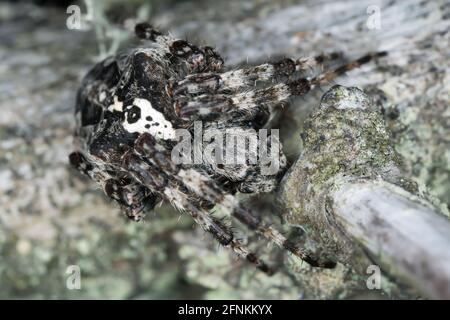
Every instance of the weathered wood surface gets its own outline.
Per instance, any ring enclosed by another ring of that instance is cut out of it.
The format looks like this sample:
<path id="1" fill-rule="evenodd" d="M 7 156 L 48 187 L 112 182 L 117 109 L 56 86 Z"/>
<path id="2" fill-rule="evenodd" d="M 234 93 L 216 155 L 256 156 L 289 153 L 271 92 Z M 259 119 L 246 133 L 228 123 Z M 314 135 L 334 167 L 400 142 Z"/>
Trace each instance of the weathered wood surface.
<path id="1" fill-rule="evenodd" d="M 388 272 L 417 288 L 424 294 L 432 298 L 445 299 L 450 299 L 450 220 L 442 215 L 418 198 L 398 187 L 391 184 L 375 181 L 344 184 L 332 193 L 334 215 L 337 222 L 348 236 L 363 247 L 368 254 Z"/>

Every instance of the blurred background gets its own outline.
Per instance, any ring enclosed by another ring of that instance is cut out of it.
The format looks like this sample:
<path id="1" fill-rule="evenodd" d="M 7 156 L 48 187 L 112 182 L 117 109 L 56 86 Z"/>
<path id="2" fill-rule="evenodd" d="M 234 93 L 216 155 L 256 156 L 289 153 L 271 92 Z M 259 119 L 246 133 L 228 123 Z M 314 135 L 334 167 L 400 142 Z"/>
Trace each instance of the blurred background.
<path id="1" fill-rule="evenodd" d="M 323 298 L 399 298 L 407 294 L 386 278 L 382 290 L 375 292 L 365 289 L 365 278 L 340 264 L 335 270 L 315 270 L 254 237 L 240 232 L 243 240 L 259 244 L 253 247 L 267 259 L 281 268 L 281 272 L 269 278 L 233 256 L 192 224 L 189 218 L 164 205 L 148 215 L 142 223 L 129 222 L 94 184 L 69 167 L 67 158 L 72 149 L 73 114 L 76 91 L 82 78 L 93 64 L 107 56 L 139 44 L 132 32 L 135 22 L 148 21 L 158 28 L 195 43 L 214 46 L 225 58 L 228 67 L 259 63 L 285 56 L 297 58 L 335 52 L 342 54 L 338 64 L 372 51 L 387 50 L 390 56 L 382 62 L 369 64 L 338 79 L 335 83 L 359 86 L 379 97 L 398 152 L 404 157 L 409 175 L 431 194 L 444 209 L 450 205 L 450 167 L 449 50 L 449 1 L 302 0 L 206 1 L 155 0 L 55 1 L 0 1 L 0 298 L 137 299 L 174 299 L 257 298 L 280 299 Z M 300 134 L 303 121 L 320 100 L 325 86 L 296 101 L 280 115 L 281 131 L 286 154 L 292 162 L 301 150 Z M 273 196 L 241 199 L 270 221 L 281 223 Z M 294 236 L 303 237 L 300 230 L 294 231 Z"/>

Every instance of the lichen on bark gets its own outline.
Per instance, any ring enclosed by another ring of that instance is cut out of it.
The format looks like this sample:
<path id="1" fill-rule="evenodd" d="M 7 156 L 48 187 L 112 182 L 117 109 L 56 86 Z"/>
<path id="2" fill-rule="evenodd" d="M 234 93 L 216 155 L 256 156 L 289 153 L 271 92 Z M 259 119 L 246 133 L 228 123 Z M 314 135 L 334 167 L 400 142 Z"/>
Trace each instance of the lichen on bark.
<path id="1" fill-rule="evenodd" d="M 333 214 L 331 193 L 345 183 L 360 181 L 379 181 L 398 186 L 408 194 L 425 197 L 416 184 L 405 175 L 403 158 L 395 151 L 391 132 L 387 126 L 380 106 L 361 90 L 354 87 L 335 86 L 323 95 L 320 105 L 305 122 L 302 136 L 303 144 L 302 153 L 283 179 L 280 189 L 280 196 L 286 218 L 291 224 L 300 225 L 307 231 L 307 235 L 317 243 L 319 253 L 328 255 L 354 271 L 356 277 L 361 276 L 372 262 L 358 243 L 347 236 Z M 385 281 L 384 290 L 396 295 L 402 294 L 395 283 Z"/>
<path id="2" fill-rule="evenodd" d="M 339 261 L 348 261 L 353 254 L 353 245 L 343 238 L 338 229 L 332 231 L 327 213 L 327 195 L 336 182 L 344 177 L 348 179 L 374 179 L 381 177 L 394 183 L 401 184 L 416 192 L 414 184 L 402 178 L 400 174 L 401 159 L 392 146 L 389 132 L 381 115 L 368 96 L 358 88 L 348 88 L 341 86 L 335 86 L 324 95 L 319 107 L 305 123 L 303 136 L 303 152 L 283 180 L 281 188 L 282 203 L 286 209 L 286 217 L 290 223 L 302 225 L 308 232 L 313 239 L 322 244 L 326 251 L 334 253 Z"/>

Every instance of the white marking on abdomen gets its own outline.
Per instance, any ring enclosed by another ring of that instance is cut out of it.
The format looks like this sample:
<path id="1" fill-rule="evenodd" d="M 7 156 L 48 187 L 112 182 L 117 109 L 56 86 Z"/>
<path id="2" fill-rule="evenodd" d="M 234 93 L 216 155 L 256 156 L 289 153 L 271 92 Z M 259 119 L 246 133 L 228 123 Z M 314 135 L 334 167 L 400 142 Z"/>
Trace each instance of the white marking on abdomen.
<path id="1" fill-rule="evenodd" d="M 135 98 L 132 106 L 125 107 L 125 119 L 123 122 L 123 126 L 128 132 L 135 133 L 135 132 L 140 133 L 148 132 L 156 138 L 166 140 L 174 140 L 176 136 L 171 122 L 166 119 L 163 114 L 152 107 L 151 102 L 145 99 Z M 134 107 L 140 108 L 140 117 L 135 121 L 134 121 L 132 112 Z"/>
<path id="2" fill-rule="evenodd" d="M 112 112 L 115 111 L 122 112 L 123 110 L 123 102 L 119 101 L 117 96 L 114 96 L 113 98 L 114 102 L 108 108 L 108 110 Z"/>

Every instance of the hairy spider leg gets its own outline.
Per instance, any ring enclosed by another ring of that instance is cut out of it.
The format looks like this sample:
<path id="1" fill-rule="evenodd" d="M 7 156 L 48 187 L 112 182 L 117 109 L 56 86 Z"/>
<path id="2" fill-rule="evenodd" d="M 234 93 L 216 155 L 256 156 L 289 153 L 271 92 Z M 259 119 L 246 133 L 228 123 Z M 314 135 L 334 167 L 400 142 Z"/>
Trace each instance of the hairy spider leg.
<path id="1" fill-rule="evenodd" d="M 273 63 L 265 63 L 258 66 L 249 67 L 225 72 L 220 74 L 214 73 L 202 73 L 190 75 L 177 82 L 171 82 L 168 87 L 168 93 L 175 97 L 181 95 L 193 95 L 205 93 L 216 93 L 222 91 L 230 91 L 235 92 L 241 89 L 254 87 L 257 81 L 264 82 L 285 79 L 295 73 L 296 69 L 296 63 L 291 59 L 286 58 Z"/>
<path id="2" fill-rule="evenodd" d="M 284 102 L 287 102 L 290 96 L 303 94 L 301 90 L 309 90 L 308 84 L 305 80 L 300 82 L 296 81 L 288 84 L 279 84 L 261 89 L 245 91 L 230 95 L 224 94 L 204 94 L 194 97 L 183 97 L 175 98 L 173 104 L 175 112 L 180 118 L 186 121 L 194 121 L 198 120 L 211 121 L 226 121 L 232 118 L 243 120 L 251 120 L 262 111 L 270 114 L 274 107 Z"/>
<path id="3" fill-rule="evenodd" d="M 347 63 L 333 70 L 318 75 L 310 80 L 310 85 L 311 89 L 319 85 L 327 83 L 344 74 L 347 72 L 360 67 L 365 64 L 377 58 L 383 57 L 387 55 L 387 52 L 381 51 L 382 52 L 370 53 L 350 62 Z"/>
<path id="4" fill-rule="evenodd" d="M 274 270 L 270 267 L 254 253 L 249 250 L 245 245 L 235 238 L 231 228 L 195 203 L 181 187 L 173 177 L 168 175 L 158 167 L 146 161 L 133 151 L 129 150 L 123 157 L 123 167 L 131 173 L 135 179 L 152 190 L 155 190 L 159 196 L 165 199 L 181 212 L 187 212 L 193 219 L 203 230 L 209 233 L 222 245 L 226 247 L 230 247 L 236 254 L 253 264 L 259 269 L 269 275 L 273 274 Z"/>
<path id="5" fill-rule="evenodd" d="M 198 72 L 213 71 L 217 72 L 222 69 L 224 62 L 223 58 L 210 46 L 200 47 L 190 43 L 188 41 L 180 39 L 176 39 L 168 35 L 163 34 L 147 23 L 141 23 L 136 25 L 135 30 L 136 35 L 140 38 L 152 41 L 160 45 L 167 52 L 185 62 L 190 72 Z"/>
<path id="6" fill-rule="evenodd" d="M 276 229 L 268 225 L 258 217 L 254 216 L 251 212 L 241 206 L 235 197 L 222 191 L 215 181 L 206 175 L 194 169 L 185 169 L 171 161 L 171 152 L 157 143 L 153 136 L 147 133 L 143 133 L 135 142 L 135 149 L 138 154 L 152 162 L 156 168 L 164 168 L 164 172 L 169 172 L 172 179 L 178 180 L 183 185 L 197 197 L 211 204 L 217 204 L 223 207 L 234 217 L 250 229 L 255 231 L 276 244 L 280 247 L 289 251 L 311 265 L 317 267 L 331 268 L 335 266 L 334 262 L 325 259 L 321 260 L 314 257 L 312 253 L 290 241 L 280 232 Z"/>
<path id="7" fill-rule="evenodd" d="M 291 97 L 304 95 L 314 88 L 322 84 L 328 83 L 337 77 L 349 71 L 359 67 L 375 58 L 385 56 L 386 52 L 378 52 L 380 53 L 368 54 L 358 59 L 343 65 L 335 69 L 316 76 L 312 78 L 302 78 L 286 83 L 281 83 L 261 89 L 253 89 L 246 91 L 233 94 L 204 94 L 192 97 L 183 96 L 174 98 L 174 109 L 176 113 L 181 119 L 189 121 L 201 120 L 210 121 L 223 119 L 225 121 L 231 117 L 237 117 L 243 120 L 248 120 L 257 115 L 259 110 L 264 110 L 271 113 Z"/>
<path id="8" fill-rule="evenodd" d="M 153 209 L 154 207 L 160 200 L 157 196 L 153 194 L 146 188 L 129 178 L 125 176 L 119 179 L 107 173 L 107 170 L 102 170 L 91 162 L 86 159 L 82 153 L 78 152 L 74 152 L 69 155 L 69 162 L 75 169 L 88 176 L 101 187 L 101 188 L 108 197 L 114 200 L 120 205 L 121 211 L 129 218 L 135 221 L 139 221 L 143 219 L 147 210 Z"/>
<path id="9" fill-rule="evenodd" d="M 233 92 L 254 87 L 257 82 L 266 82 L 275 83 L 286 82 L 289 77 L 298 72 L 303 72 L 311 70 L 315 67 L 340 58 L 341 54 L 335 52 L 327 54 L 323 54 L 310 58 L 300 58 L 295 61 L 289 58 L 285 58 L 275 62 L 266 63 L 259 65 L 225 72 L 220 74 L 211 72 L 205 73 L 200 73 L 188 75 L 183 79 L 179 81 L 173 81 L 168 84 L 167 91 L 171 96 L 176 97 L 182 95 L 195 95 L 208 93 L 212 94 L 222 91 L 229 92 Z"/>
<path id="10" fill-rule="evenodd" d="M 320 67 L 323 68 L 329 65 L 338 60 L 343 58 L 343 54 L 340 52 L 333 51 L 335 52 L 322 53 L 313 57 L 309 57 L 299 58 L 296 60 L 297 70 L 302 72 L 311 70 L 316 67 Z"/>

